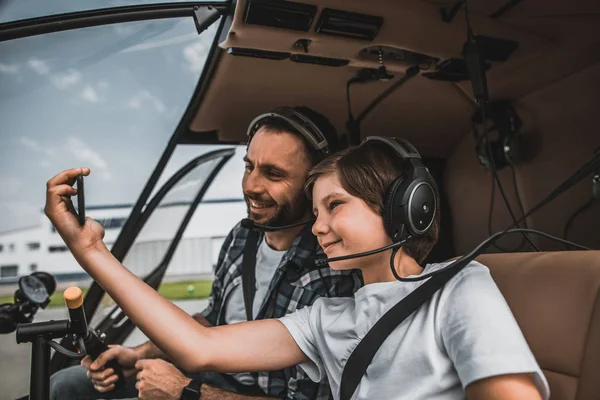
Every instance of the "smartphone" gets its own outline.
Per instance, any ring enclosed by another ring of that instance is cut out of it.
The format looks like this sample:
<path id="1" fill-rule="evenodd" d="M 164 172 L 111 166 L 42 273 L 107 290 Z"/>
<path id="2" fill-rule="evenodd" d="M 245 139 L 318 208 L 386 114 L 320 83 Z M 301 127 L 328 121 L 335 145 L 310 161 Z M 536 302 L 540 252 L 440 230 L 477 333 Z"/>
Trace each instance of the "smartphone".
<path id="1" fill-rule="evenodd" d="M 77 175 L 77 194 L 78 208 L 78 212 L 79 222 L 82 227 L 85 223 L 86 216 L 85 215 L 85 207 L 84 184 L 84 178 L 82 174 Z"/>

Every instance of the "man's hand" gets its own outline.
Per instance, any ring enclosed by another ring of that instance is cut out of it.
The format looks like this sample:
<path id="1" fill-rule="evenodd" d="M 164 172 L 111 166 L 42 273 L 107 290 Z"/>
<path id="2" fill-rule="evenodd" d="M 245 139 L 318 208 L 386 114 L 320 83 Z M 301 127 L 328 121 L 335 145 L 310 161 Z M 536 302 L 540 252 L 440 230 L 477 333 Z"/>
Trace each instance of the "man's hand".
<path id="1" fill-rule="evenodd" d="M 77 175 L 82 174 L 86 177 L 90 172 L 90 168 L 77 168 L 64 171 L 51 178 L 47 183 L 46 200 L 44 211 L 64 241 L 71 250 L 85 251 L 98 245 L 103 246 L 102 240 L 104 236 L 104 230 L 100 224 L 87 217 L 84 227 L 80 226 L 71 200 L 71 196 L 77 195 L 77 190 L 71 186 L 76 182 Z"/>
<path id="2" fill-rule="evenodd" d="M 141 400 L 178 400 L 184 388 L 188 385 L 191 380 L 185 376 L 173 365 L 161 359 L 155 359 L 151 360 L 140 360 L 135 365 L 138 372 L 137 377 L 136 389 L 138 390 L 138 398 Z"/>
<path id="3" fill-rule="evenodd" d="M 137 371 L 134 364 L 139 360 L 139 354 L 133 349 L 117 345 L 113 346 L 109 346 L 109 350 L 102 353 L 94 360 L 89 356 L 82 358 L 81 365 L 88 370 L 87 376 L 92 382 L 96 390 L 100 392 L 105 393 L 113 390 L 118 379 L 118 375 L 115 374 L 113 368 L 104 368 L 105 364 L 109 361 L 114 359 L 121 365 L 124 377 L 128 377 L 134 375 Z"/>

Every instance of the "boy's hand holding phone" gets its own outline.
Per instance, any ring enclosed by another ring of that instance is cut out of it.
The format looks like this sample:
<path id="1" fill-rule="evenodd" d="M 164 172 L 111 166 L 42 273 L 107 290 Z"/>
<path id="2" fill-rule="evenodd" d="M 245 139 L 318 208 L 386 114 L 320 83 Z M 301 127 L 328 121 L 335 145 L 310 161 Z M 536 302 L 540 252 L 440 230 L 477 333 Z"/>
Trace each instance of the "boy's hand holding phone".
<path id="1" fill-rule="evenodd" d="M 89 175 L 91 169 L 87 168 L 76 168 L 61 172 L 52 178 L 47 182 L 46 201 L 44 211 L 56 229 L 72 252 L 86 252 L 86 251 L 105 247 L 102 241 L 104 234 L 104 229 L 100 224 L 91 219 L 85 219 L 85 207 L 83 201 L 83 196 L 78 199 L 80 215 L 78 216 L 71 200 L 71 196 L 77 195 L 79 191 L 71 186 L 78 180 L 78 175 L 83 175 L 79 178 L 79 182 L 83 181 L 83 176 Z M 83 185 L 78 183 L 78 187 L 83 189 Z M 82 218 L 81 222 L 78 217 Z"/>
<path id="2" fill-rule="evenodd" d="M 77 174 L 77 191 L 78 207 L 77 211 L 80 225 L 83 226 L 85 223 L 86 218 L 85 213 L 85 206 L 84 187 L 84 183 L 83 174 Z"/>

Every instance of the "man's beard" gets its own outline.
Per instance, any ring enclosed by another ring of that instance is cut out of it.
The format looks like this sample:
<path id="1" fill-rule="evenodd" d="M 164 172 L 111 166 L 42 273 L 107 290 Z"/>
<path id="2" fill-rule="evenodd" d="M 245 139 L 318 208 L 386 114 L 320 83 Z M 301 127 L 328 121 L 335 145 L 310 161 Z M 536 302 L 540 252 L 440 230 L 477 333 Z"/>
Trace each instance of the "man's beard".
<path id="1" fill-rule="evenodd" d="M 247 195 L 243 195 L 247 205 L 248 217 L 254 221 L 263 225 L 276 227 L 300 222 L 300 219 L 304 217 L 308 209 L 309 201 L 303 194 L 297 197 L 296 201 L 279 204 L 270 199 L 269 202 L 274 204 L 275 208 L 275 213 L 266 219 L 258 213 L 252 212 L 250 206 L 250 200 L 262 202 L 259 198 L 255 198 Z"/>

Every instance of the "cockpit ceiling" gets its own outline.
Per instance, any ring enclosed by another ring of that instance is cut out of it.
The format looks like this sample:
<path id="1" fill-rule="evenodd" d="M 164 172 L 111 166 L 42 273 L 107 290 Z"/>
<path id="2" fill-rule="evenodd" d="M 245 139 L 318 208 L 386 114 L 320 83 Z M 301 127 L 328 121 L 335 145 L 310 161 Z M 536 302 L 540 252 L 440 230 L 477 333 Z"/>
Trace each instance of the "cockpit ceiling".
<path id="1" fill-rule="evenodd" d="M 389 46 L 419 53 L 442 60 L 460 57 L 466 34 L 464 13 L 460 10 L 450 23 L 442 21 L 440 7 L 451 9 L 456 1 L 342 0 L 297 1 L 319 6 L 309 33 L 243 23 L 247 0 L 240 0 L 237 5 L 233 24 L 226 38 L 220 45 L 223 52 L 191 128 L 197 132 L 217 130 L 221 141 L 244 141 L 246 126 L 254 116 L 279 105 L 307 105 L 327 115 L 342 133 L 347 119 L 346 82 L 364 67 L 378 68 L 379 61 L 362 58 L 360 50 L 369 46 Z M 470 18 L 474 33 L 518 42 L 518 47 L 506 62 L 493 62 L 487 76 L 491 99 L 520 99 L 600 61 L 600 2 L 591 0 L 565 1 L 532 0 L 522 1 L 496 19 L 489 16 L 503 7 L 509 0 L 469 0 Z M 377 134 L 402 136 L 412 140 L 426 155 L 447 157 L 461 137 L 469 130 L 472 106 L 470 82 L 465 81 L 457 83 L 436 81 L 418 75 L 380 104 L 362 124 L 363 135 Z M 316 21 L 324 8 L 329 8 L 383 17 L 384 21 L 373 42 L 315 33 Z M 344 59 L 349 61 L 347 66 L 335 67 L 296 63 L 289 59 L 269 60 L 228 54 L 226 50 L 233 47 Z M 353 111 L 356 115 L 383 90 L 397 81 L 409 65 L 399 61 L 386 61 L 385 66 L 395 77 L 392 81 L 353 85 L 351 91 Z M 307 52 L 292 45 L 300 39 L 311 39 Z"/>

